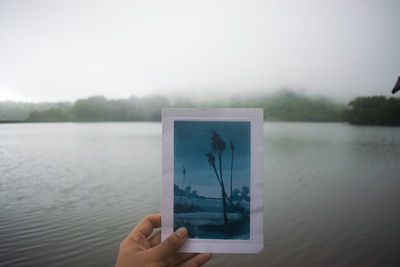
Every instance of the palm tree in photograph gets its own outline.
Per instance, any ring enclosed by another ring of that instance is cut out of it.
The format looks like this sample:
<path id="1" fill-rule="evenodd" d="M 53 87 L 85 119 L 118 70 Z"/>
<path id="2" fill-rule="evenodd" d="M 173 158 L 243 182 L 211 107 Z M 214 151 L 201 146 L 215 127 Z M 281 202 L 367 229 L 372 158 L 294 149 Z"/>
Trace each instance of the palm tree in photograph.
<path id="1" fill-rule="evenodd" d="M 222 154 L 225 149 L 226 145 L 226 144 L 220 137 L 218 133 L 214 130 L 212 130 L 211 137 L 211 151 L 206 154 L 209 163 L 213 168 L 215 172 L 221 188 L 221 192 L 223 208 L 224 218 L 224 223 L 227 224 L 228 222 L 226 207 L 226 195 L 224 183 L 222 173 Z M 218 155 L 219 167 L 219 176 L 217 170 L 217 169 L 215 165 L 215 159 L 214 155 L 216 154 Z"/>
<path id="2" fill-rule="evenodd" d="M 231 169 L 230 184 L 230 198 L 232 201 L 232 173 L 233 167 L 234 151 L 234 145 L 231 139 L 230 141 L 230 146 L 232 154 L 231 161 Z"/>
<path id="3" fill-rule="evenodd" d="M 184 192 L 185 181 L 186 171 L 185 166 L 182 166 L 183 179 L 182 190 Z M 180 198 L 182 202 L 182 195 L 185 193 L 182 193 Z"/>
<path id="4" fill-rule="evenodd" d="M 185 166 L 182 166 L 183 180 L 182 190 L 183 189 L 184 189 L 185 184 L 185 180 L 186 172 Z"/>

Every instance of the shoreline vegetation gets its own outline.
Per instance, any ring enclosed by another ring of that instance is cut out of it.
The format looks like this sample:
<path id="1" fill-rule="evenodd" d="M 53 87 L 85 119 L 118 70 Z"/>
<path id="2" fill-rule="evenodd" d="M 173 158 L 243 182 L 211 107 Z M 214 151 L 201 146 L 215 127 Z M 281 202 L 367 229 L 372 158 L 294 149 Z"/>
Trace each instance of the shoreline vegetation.
<path id="1" fill-rule="evenodd" d="M 379 96 L 358 97 L 347 104 L 335 102 L 328 98 L 320 97 L 311 97 L 288 91 L 282 91 L 271 95 L 262 95 L 250 97 L 234 97 L 223 99 L 203 101 L 192 101 L 188 99 L 180 98 L 170 99 L 163 96 L 152 96 L 139 98 L 134 96 L 124 99 L 108 99 L 103 96 L 94 96 L 72 102 L 57 102 L 31 103 L 8 101 L 0 102 L 0 123 L 47 122 L 109 122 L 116 121 L 120 122 L 137 121 L 161 121 L 161 109 L 169 107 L 176 108 L 209 108 L 213 107 L 220 108 L 264 108 L 264 121 L 313 122 L 345 122 L 356 125 L 367 125 L 400 126 L 400 98 Z"/>

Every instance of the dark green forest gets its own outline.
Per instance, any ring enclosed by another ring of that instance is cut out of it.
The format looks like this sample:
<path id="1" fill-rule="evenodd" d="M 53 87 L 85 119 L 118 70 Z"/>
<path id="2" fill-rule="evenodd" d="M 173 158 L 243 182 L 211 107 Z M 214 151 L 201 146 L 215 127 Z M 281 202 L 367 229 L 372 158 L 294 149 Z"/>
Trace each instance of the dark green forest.
<path id="1" fill-rule="evenodd" d="M 264 108 L 264 119 L 268 121 L 298 121 L 321 122 L 337 122 L 341 121 L 359 125 L 400 125 L 400 98 L 387 98 L 383 96 L 359 97 L 346 104 L 334 102 L 330 99 L 322 97 L 311 97 L 294 93 L 289 91 L 282 91 L 271 95 L 261 95 L 249 97 L 235 97 L 205 101 L 194 101 L 183 98 L 177 98 L 173 99 L 162 96 L 132 97 L 125 99 L 108 99 L 103 96 L 94 96 L 73 102 L 45 103 L 0 102 L 0 122 L 89 122 L 112 121 L 161 121 L 161 108 L 172 107 L 192 107 L 209 108 L 213 107 L 254 108 Z"/>
<path id="2" fill-rule="evenodd" d="M 387 98 L 383 96 L 373 96 L 371 97 L 359 97 L 349 103 L 349 109 L 344 112 L 344 117 L 350 124 L 361 125 L 371 125 L 394 126 L 400 126 L 400 98 L 395 98 L 393 97 Z"/>

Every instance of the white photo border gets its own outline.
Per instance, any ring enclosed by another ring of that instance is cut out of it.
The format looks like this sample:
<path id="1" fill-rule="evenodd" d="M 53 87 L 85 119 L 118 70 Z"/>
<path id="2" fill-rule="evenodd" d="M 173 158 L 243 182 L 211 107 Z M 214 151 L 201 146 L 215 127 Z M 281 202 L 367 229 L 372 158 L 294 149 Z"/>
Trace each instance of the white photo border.
<path id="1" fill-rule="evenodd" d="M 162 223 L 161 238 L 163 242 L 169 235 L 173 233 L 173 198 L 174 194 L 173 190 L 174 178 L 174 121 L 249 121 L 251 125 L 251 148 L 250 195 L 251 199 L 250 206 L 250 240 L 202 239 L 193 239 L 189 238 L 178 252 L 205 253 L 257 253 L 263 250 L 263 165 L 264 161 L 263 146 L 263 110 L 256 108 L 214 108 L 208 109 L 186 108 L 168 108 L 162 110 Z"/>

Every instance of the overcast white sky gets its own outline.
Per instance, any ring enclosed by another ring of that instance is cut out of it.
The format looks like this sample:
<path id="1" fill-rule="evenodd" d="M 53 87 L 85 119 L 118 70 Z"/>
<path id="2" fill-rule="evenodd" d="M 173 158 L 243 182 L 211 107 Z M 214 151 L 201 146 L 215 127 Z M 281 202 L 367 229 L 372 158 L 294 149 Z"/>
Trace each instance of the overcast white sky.
<path id="1" fill-rule="evenodd" d="M 0 100 L 47 101 L 71 100 L 101 94 L 111 98 L 160 94 L 191 96 L 248 94 L 262 92 L 272 92 L 283 87 L 306 93 L 340 97 L 347 99 L 356 95 L 389 94 L 400 72 L 400 1 L 379 0 L 271 1 L 264 0 L 222 1 L 159 0 L 127 1 L 40 1 L 0 0 Z"/>

